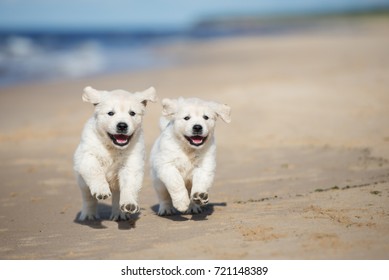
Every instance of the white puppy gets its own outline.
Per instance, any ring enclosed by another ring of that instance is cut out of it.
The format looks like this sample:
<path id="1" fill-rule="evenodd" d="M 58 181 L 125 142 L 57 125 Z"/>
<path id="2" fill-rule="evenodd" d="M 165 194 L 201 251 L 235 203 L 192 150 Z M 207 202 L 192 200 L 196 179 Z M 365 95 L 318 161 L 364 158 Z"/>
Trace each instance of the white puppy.
<path id="1" fill-rule="evenodd" d="M 74 168 L 76 172 L 78 183 L 82 193 L 83 204 L 79 220 L 93 220 L 99 218 L 97 211 L 97 201 L 106 199 L 112 195 L 112 220 L 125 220 L 129 218 L 129 214 L 139 212 L 139 208 L 137 200 L 139 191 L 143 182 L 145 153 L 142 125 L 142 121 L 147 101 L 156 102 L 156 90 L 152 87 L 142 92 L 130 93 L 124 90 L 102 91 L 96 90 L 90 87 L 85 87 L 82 99 L 95 105 L 95 113 L 87 122 L 82 133 L 81 141 L 74 155 Z"/>
<path id="2" fill-rule="evenodd" d="M 172 215 L 176 209 L 182 212 L 195 214 L 201 212 L 201 206 L 208 203 L 208 190 L 213 182 L 216 163 L 216 146 L 214 136 L 215 120 L 219 117 L 226 122 L 230 123 L 230 107 L 214 102 L 209 102 L 195 98 L 186 99 L 181 98 L 177 99 L 166 99 L 162 101 L 163 108 L 161 122 L 161 134 L 154 144 L 151 153 L 151 173 L 153 184 L 159 199 L 158 215 Z"/>

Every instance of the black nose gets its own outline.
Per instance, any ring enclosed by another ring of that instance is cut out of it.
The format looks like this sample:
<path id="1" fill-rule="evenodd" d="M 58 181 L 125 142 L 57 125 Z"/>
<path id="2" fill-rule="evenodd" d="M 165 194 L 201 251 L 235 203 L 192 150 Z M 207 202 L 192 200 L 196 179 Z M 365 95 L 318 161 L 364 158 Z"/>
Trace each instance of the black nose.
<path id="1" fill-rule="evenodd" d="M 192 131 L 198 133 L 202 132 L 203 127 L 201 125 L 195 124 L 197 125 L 194 125 L 192 129 L 194 130 Z"/>
<path id="2" fill-rule="evenodd" d="M 121 122 L 117 124 L 117 131 L 119 132 L 123 132 L 121 133 L 127 132 L 128 126 L 126 123 L 122 122 Z"/>

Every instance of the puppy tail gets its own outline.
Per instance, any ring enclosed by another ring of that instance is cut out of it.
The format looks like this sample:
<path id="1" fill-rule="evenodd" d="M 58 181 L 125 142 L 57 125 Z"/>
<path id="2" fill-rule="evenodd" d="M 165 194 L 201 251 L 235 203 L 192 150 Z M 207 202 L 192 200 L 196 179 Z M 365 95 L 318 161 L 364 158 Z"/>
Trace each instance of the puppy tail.
<path id="1" fill-rule="evenodd" d="M 160 120 L 159 124 L 160 128 L 161 131 L 165 129 L 169 124 L 170 122 L 167 118 L 163 117 L 161 117 Z"/>

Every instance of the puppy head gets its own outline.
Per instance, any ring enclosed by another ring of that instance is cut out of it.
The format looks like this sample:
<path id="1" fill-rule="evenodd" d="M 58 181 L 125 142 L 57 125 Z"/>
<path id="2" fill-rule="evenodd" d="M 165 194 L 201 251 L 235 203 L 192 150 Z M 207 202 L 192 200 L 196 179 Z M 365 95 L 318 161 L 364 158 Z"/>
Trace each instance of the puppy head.
<path id="1" fill-rule="evenodd" d="M 111 91 L 105 91 L 93 89 L 92 87 L 86 87 L 82 96 L 83 101 L 95 104 L 95 112 L 94 116 L 96 121 L 96 129 L 103 139 L 108 142 L 116 148 L 123 149 L 128 146 L 133 136 L 141 126 L 142 120 L 145 110 L 146 105 L 148 101 L 156 102 L 156 90 L 152 87 L 142 92 L 131 93 L 120 89 Z"/>
<path id="2" fill-rule="evenodd" d="M 181 140 L 191 147 L 199 150 L 213 135 L 216 119 L 219 117 L 228 124 L 231 121 L 230 116 L 230 107 L 226 105 L 215 102 L 210 102 L 195 98 L 184 99 L 183 97 L 178 99 L 166 99 L 162 100 L 163 109 L 162 114 L 168 119 L 172 121 L 174 128 L 175 135 Z"/>

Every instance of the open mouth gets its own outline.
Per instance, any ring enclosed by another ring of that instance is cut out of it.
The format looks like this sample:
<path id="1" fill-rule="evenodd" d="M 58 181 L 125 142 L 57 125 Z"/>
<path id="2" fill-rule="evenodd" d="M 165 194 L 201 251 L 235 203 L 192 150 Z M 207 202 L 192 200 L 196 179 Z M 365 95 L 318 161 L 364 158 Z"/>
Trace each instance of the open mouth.
<path id="1" fill-rule="evenodd" d="M 199 146 L 203 145 L 207 138 L 207 137 L 200 136 L 196 135 L 197 136 L 186 136 L 184 137 L 188 140 L 191 145 L 195 146 Z"/>
<path id="2" fill-rule="evenodd" d="M 112 134 L 108 133 L 108 135 L 111 139 L 115 145 L 121 146 L 125 146 L 126 145 L 130 142 L 132 135 L 118 134 Z"/>

